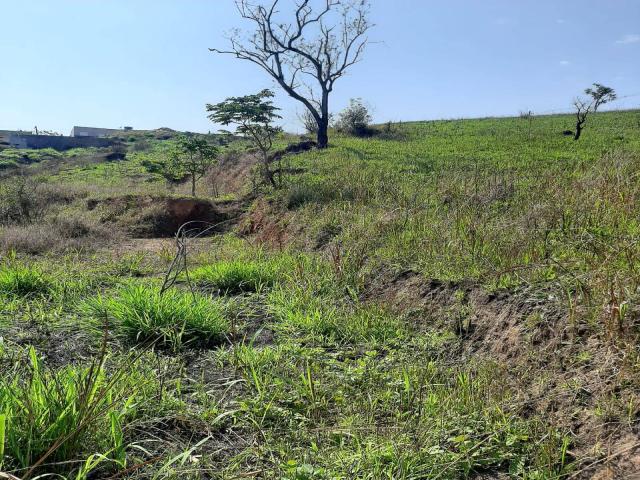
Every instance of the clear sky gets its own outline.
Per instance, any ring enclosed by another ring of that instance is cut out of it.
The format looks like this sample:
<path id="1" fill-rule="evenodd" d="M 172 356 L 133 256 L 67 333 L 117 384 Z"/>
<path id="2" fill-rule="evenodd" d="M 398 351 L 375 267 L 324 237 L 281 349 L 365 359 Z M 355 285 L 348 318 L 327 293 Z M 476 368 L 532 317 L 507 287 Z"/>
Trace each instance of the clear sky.
<path id="1" fill-rule="evenodd" d="M 640 0 L 372 0 L 373 40 L 362 63 L 352 68 L 350 75 L 337 83 L 331 110 L 343 109 L 350 97 L 363 97 L 373 108 L 375 121 L 514 115 L 526 108 L 541 113 L 570 109 L 572 98 L 595 81 L 614 87 L 623 98 L 616 105 L 621 108 L 640 106 Z M 74 124 L 115 128 L 127 125 L 142 129 L 162 127 L 203 132 L 218 129 L 206 119 L 204 104 L 221 101 L 228 96 L 249 94 L 275 85 L 257 66 L 209 52 L 208 47 L 225 47 L 224 33 L 243 24 L 230 0 L 0 0 L 0 129 L 51 129 L 67 134 Z M 280 94 L 277 101 L 284 109 L 284 126 L 294 131 L 299 105 Z"/>

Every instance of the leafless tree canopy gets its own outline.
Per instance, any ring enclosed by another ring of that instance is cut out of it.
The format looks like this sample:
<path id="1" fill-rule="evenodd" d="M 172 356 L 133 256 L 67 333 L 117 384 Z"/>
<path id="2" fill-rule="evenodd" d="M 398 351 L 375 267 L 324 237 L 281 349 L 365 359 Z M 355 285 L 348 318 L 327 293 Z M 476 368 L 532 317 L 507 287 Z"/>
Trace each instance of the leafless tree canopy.
<path id="1" fill-rule="evenodd" d="M 327 132 L 329 121 L 329 97 L 337 80 L 342 77 L 351 66 L 360 61 L 368 41 L 367 33 L 372 26 L 368 20 L 369 0 L 290 0 L 294 17 L 287 20 L 281 11 L 281 0 L 271 0 L 271 6 L 255 4 L 249 0 L 235 0 L 240 16 L 253 23 L 254 31 L 245 35 L 237 28 L 229 38 L 231 46 L 229 50 L 210 49 L 214 52 L 233 55 L 237 58 L 249 61 L 258 65 L 271 75 L 288 94 L 305 105 L 318 124 L 318 147 L 326 147 L 328 141 Z"/>

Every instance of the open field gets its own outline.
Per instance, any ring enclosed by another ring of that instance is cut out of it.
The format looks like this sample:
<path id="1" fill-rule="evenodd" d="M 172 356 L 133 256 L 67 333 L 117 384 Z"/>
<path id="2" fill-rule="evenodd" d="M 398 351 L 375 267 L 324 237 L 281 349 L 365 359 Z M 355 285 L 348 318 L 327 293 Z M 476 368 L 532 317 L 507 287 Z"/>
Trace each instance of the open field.
<path id="1" fill-rule="evenodd" d="M 199 199 L 186 199 L 188 184 L 167 181 L 152 169 L 172 139 L 128 140 L 126 160 L 107 161 L 103 151 L 86 151 L 26 161 L 4 151 L 0 190 L 0 470 L 24 479 L 55 473 L 59 478 L 330 479 L 492 479 L 629 478 L 640 473 L 640 220 L 640 110 L 593 114 L 579 142 L 561 133 L 572 126 L 572 116 L 536 117 L 532 123 L 514 118 L 414 122 L 377 127 L 379 133 L 367 139 L 332 135 L 330 148 L 285 157 L 281 189 L 252 186 L 252 158 L 239 141 L 225 146 L 226 161 L 198 183 Z M 187 242 L 188 269 L 163 296 L 160 289 L 176 252 L 172 235 L 181 222 L 196 219 L 225 223 L 213 235 Z"/>

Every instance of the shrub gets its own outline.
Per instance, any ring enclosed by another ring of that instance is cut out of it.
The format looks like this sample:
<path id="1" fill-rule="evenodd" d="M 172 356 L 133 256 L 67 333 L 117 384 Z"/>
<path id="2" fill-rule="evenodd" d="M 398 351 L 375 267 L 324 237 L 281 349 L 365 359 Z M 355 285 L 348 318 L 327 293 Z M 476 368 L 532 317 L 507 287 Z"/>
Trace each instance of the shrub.
<path id="1" fill-rule="evenodd" d="M 311 134 L 316 134 L 318 130 L 318 126 L 317 122 L 315 118 L 310 111 L 305 109 L 303 113 L 299 115 L 299 119 L 302 124 L 304 128 L 306 133 Z"/>
<path id="2" fill-rule="evenodd" d="M 38 295 L 47 295 L 52 293 L 55 289 L 55 285 L 52 279 L 43 274 L 39 269 L 30 266 L 12 265 L 0 267 L 0 293 L 8 294 L 22 297 Z"/>
<path id="3" fill-rule="evenodd" d="M 105 226 L 92 219 L 81 216 L 57 216 L 51 220 L 51 225 L 59 234 L 62 238 L 69 239 L 77 239 L 91 237 L 108 237 L 111 231 Z"/>
<path id="4" fill-rule="evenodd" d="M 27 222 L 41 215 L 42 211 L 41 206 L 35 201 L 37 184 L 36 182 L 23 176 L 18 176 L 0 184 L 0 223 L 14 223 Z"/>
<path id="5" fill-rule="evenodd" d="M 307 134 L 317 134 L 318 129 L 318 125 L 316 120 L 309 110 L 305 109 L 303 113 L 298 116 L 299 121 L 301 122 Z M 329 114 L 329 122 L 333 124 L 333 114 Z"/>
<path id="6" fill-rule="evenodd" d="M 55 205 L 71 203 L 73 200 L 86 193 L 70 187 L 43 183 L 33 177 L 17 176 L 0 183 L 0 223 L 9 224 L 24 224 L 40 219 Z"/>
<path id="7" fill-rule="evenodd" d="M 116 328 L 132 342 L 155 342 L 159 345 L 177 350 L 186 344 L 202 346 L 206 346 L 219 343 L 229 328 L 229 323 L 225 317 L 222 303 L 206 296 L 173 290 L 166 291 L 162 296 L 158 288 L 135 284 L 122 287 L 113 298 L 99 298 L 88 304 L 90 310 L 99 315 L 107 314 L 117 322 Z"/>
<path id="8" fill-rule="evenodd" d="M 211 288 L 215 288 L 224 293 L 231 293 L 254 292 L 258 291 L 265 287 L 273 285 L 275 281 L 275 273 L 273 265 L 268 263 L 233 261 L 227 262 L 219 262 L 213 265 L 205 266 L 196 269 L 190 272 L 190 277 L 196 284 Z"/>
<path id="9" fill-rule="evenodd" d="M 369 126 L 372 120 L 368 107 L 363 102 L 361 99 L 351 99 L 349 107 L 340 113 L 334 127 L 341 132 L 356 136 L 366 136 L 372 134 Z"/>

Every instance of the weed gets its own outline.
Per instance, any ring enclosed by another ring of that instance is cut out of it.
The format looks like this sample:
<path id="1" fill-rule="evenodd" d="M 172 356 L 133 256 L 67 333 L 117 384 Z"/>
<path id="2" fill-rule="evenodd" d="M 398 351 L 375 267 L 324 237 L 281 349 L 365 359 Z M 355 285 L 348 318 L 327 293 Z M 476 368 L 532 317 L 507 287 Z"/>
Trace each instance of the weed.
<path id="1" fill-rule="evenodd" d="M 261 263 L 256 262 L 234 261 L 222 261 L 212 265 L 200 267 L 189 272 L 189 277 L 194 283 L 207 288 L 214 288 L 225 294 L 232 294 L 246 292 L 256 292 L 271 286 L 275 283 L 276 275 L 274 264 L 265 262 Z"/>
<path id="2" fill-rule="evenodd" d="M 221 301 L 206 296 L 174 290 L 170 290 L 161 295 L 159 288 L 132 283 L 119 289 L 113 297 L 100 297 L 88 303 L 90 310 L 99 315 L 106 314 L 115 320 L 117 330 L 130 340 L 137 343 L 156 342 L 162 346 L 170 347 L 177 350 L 186 345 L 197 346 L 214 345 L 220 343 L 230 328 L 225 315 L 225 308 Z"/>
<path id="3" fill-rule="evenodd" d="M 103 462 L 124 466 L 124 440 L 121 434 L 124 421 L 135 406 L 136 390 L 131 373 L 123 370 L 108 376 L 103 365 L 105 356 L 88 367 L 68 366 L 54 372 L 44 367 L 33 348 L 28 351 L 28 365 L 16 364 L 11 372 L 4 372 L 0 378 L 0 403 L 2 410 L 0 421 L 0 437 L 7 460 L 0 456 L 0 467 L 9 467 L 25 473 L 23 478 L 31 478 L 35 473 L 74 472 L 77 461 L 83 461 L 96 451 L 103 452 L 100 462 L 92 462 L 92 470 Z"/>
<path id="4" fill-rule="evenodd" d="M 53 293 L 56 289 L 56 285 L 53 279 L 46 275 L 36 267 L 23 265 L 13 263 L 9 265 L 0 266 L 0 293 L 23 297 L 36 296 L 47 296 Z"/>

